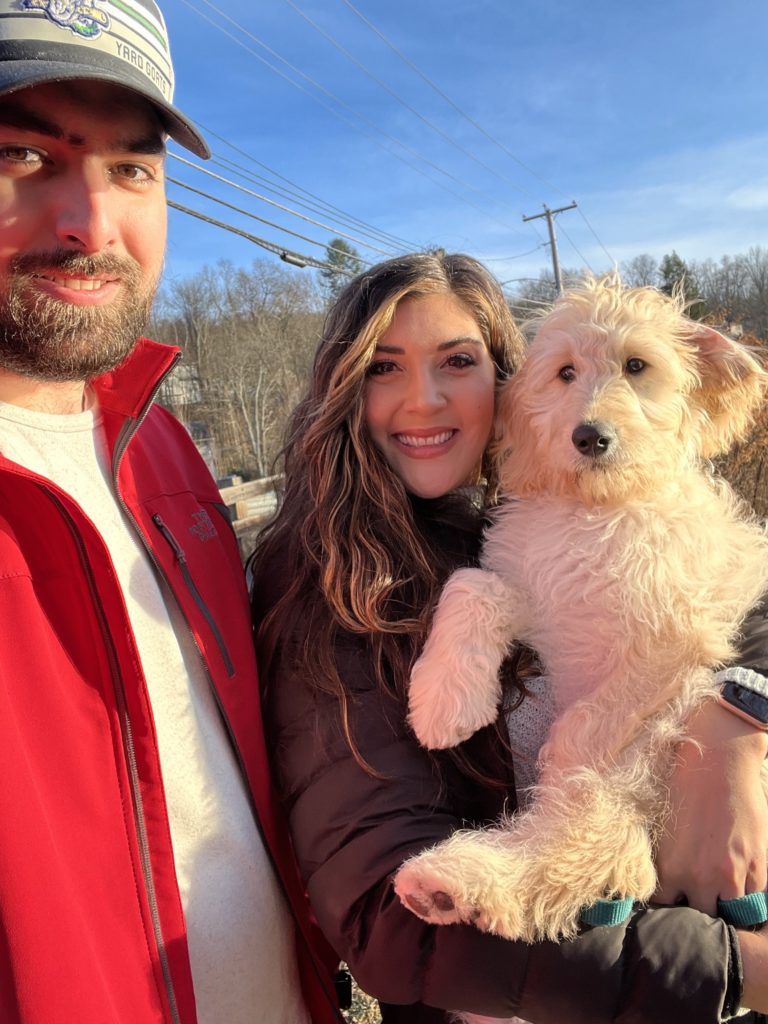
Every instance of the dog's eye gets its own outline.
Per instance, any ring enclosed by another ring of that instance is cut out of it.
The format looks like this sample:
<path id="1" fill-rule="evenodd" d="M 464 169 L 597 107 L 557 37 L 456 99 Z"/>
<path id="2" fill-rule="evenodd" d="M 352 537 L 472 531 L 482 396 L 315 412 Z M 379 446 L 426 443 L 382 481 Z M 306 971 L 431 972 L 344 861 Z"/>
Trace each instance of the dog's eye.
<path id="1" fill-rule="evenodd" d="M 633 356 L 632 358 L 628 359 L 625 365 L 626 373 L 633 374 L 639 374 L 647 365 L 644 360 Z"/>
<path id="2" fill-rule="evenodd" d="M 558 375 L 563 381 L 570 382 L 576 379 L 576 373 L 574 367 L 571 365 L 566 365 L 559 370 Z"/>

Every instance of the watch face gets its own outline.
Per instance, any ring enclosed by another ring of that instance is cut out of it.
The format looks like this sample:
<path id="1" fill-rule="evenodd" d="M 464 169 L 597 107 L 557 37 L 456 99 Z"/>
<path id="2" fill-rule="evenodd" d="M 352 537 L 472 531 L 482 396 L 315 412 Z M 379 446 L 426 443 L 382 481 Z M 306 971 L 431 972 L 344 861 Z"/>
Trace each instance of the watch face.
<path id="1" fill-rule="evenodd" d="M 754 691 L 734 681 L 727 681 L 722 688 L 722 696 L 730 704 L 745 711 L 749 716 L 764 724 L 768 724 L 768 697 Z"/>

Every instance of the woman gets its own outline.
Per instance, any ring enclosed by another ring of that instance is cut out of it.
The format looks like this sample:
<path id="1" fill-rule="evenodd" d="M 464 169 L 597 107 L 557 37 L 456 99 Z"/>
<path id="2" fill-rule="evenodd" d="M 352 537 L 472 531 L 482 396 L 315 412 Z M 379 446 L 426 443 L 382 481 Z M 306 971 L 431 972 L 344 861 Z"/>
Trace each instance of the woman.
<path id="1" fill-rule="evenodd" d="M 637 912 L 627 926 L 587 930 L 573 942 L 527 945 L 505 941 L 467 926 L 428 927 L 398 904 L 390 877 L 406 857 L 440 840 L 462 824 L 483 824 L 516 804 L 503 720 L 451 752 L 432 756 L 419 747 L 404 721 L 408 672 L 428 630 L 430 611 L 449 572 L 476 559 L 484 507 L 496 500 L 496 474 L 485 454 L 492 429 L 495 383 L 515 369 L 523 348 L 499 287 L 480 265 L 466 256 L 409 255 L 377 266 L 349 284 L 330 312 L 315 363 L 310 393 L 295 413 L 286 453 L 286 487 L 281 511 L 261 539 L 254 560 L 254 602 L 266 714 L 276 777 L 288 809 L 295 848 L 315 913 L 326 936 L 366 990 L 380 999 L 385 1022 L 428 1024 L 446 1019 L 443 1010 L 453 1009 L 502 1017 L 517 1014 L 538 1022 L 634 1020 L 658 1023 L 720 1020 L 743 1004 L 768 1011 L 768 934 L 737 934 L 722 922 L 684 907 Z M 768 741 L 716 708 L 701 714 L 700 733 L 711 742 L 706 764 L 727 760 L 731 777 L 753 777 Z M 734 896 L 765 879 L 764 835 L 727 843 Z M 509 703 L 519 699 L 532 659 L 520 658 L 505 673 Z M 765 808 L 748 785 L 750 814 L 764 829 Z M 674 898 L 682 881 L 673 874 L 664 881 Z M 720 814 L 717 828 L 731 828 L 730 817 Z"/>

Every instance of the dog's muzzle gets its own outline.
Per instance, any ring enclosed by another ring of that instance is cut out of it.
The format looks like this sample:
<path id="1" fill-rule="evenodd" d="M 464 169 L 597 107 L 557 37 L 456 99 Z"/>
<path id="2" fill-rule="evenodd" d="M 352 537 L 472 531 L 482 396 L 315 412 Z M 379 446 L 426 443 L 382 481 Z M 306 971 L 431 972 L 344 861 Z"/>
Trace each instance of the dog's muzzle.
<path id="1" fill-rule="evenodd" d="M 572 433 L 572 442 L 581 455 L 594 458 L 598 458 L 606 455 L 616 440 L 616 433 L 608 424 L 597 422 L 585 422 L 578 425 Z"/>

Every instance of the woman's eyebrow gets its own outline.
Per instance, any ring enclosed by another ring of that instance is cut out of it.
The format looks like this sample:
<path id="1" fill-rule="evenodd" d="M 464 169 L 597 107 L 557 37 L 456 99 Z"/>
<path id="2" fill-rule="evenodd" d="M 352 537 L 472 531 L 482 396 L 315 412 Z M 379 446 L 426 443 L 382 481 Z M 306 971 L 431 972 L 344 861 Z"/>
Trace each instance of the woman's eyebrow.
<path id="1" fill-rule="evenodd" d="M 461 336 L 456 338 L 447 340 L 437 345 L 437 351 L 444 351 L 462 345 L 469 344 L 484 347 L 485 343 L 482 339 L 471 336 Z M 393 345 L 377 344 L 375 351 L 390 354 L 401 354 L 405 351 L 403 347 Z"/>
<path id="2" fill-rule="evenodd" d="M 441 343 L 437 347 L 439 351 L 441 351 L 461 345 L 468 344 L 484 347 L 485 343 L 482 338 L 467 335 L 451 339 Z"/>

